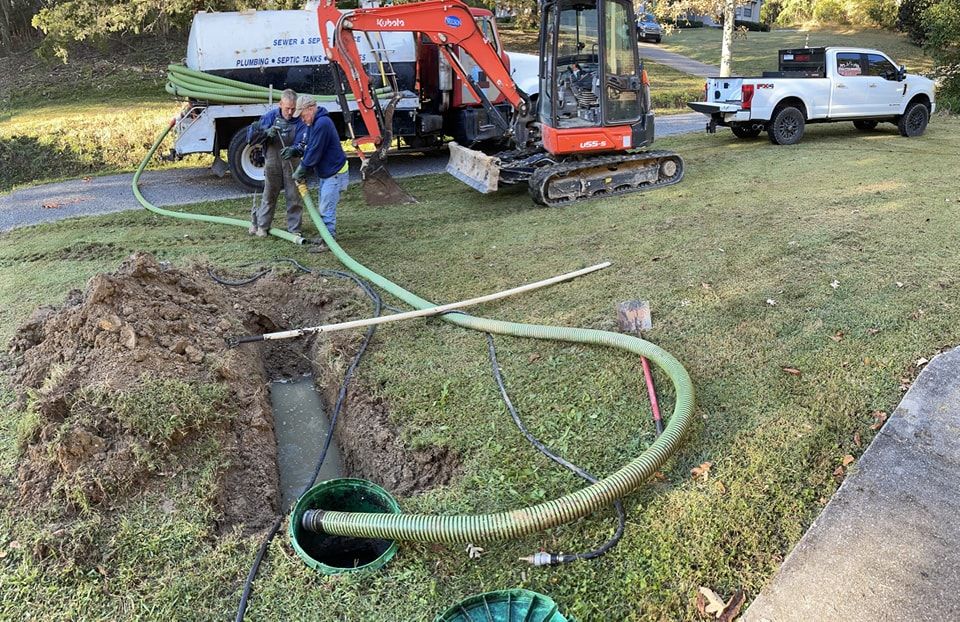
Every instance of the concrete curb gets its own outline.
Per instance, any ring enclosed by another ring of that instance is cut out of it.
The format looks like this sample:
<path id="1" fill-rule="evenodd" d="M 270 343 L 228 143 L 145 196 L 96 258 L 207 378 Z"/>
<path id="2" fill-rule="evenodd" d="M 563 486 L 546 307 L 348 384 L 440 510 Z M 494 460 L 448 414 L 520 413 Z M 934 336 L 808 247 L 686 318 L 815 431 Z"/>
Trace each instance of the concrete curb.
<path id="1" fill-rule="evenodd" d="M 895 620 L 899 622 L 960 620 L 960 542 L 957 525 L 960 509 L 957 477 L 960 472 L 960 347 L 935 357 L 924 370 L 823 511 L 744 615 L 743 622 L 769 622 Z"/>

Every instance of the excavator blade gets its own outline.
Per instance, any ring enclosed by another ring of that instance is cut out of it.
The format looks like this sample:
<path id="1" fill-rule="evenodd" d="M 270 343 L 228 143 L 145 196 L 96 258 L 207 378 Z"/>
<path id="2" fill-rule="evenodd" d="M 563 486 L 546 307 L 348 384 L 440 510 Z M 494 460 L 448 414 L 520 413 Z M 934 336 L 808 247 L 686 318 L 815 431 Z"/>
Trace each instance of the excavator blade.
<path id="1" fill-rule="evenodd" d="M 455 142 L 450 142 L 448 146 L 450 155 L 446 169 L 448 173 L 481 193 L 492 193 L 498 190 L 500 167 L 500 162 L 499 158 L 487 155 L 481 152 L 464 147 Z"/>
<path id="2" fill-rule="evenodd" d="M 405 191 L 394 179 L 386 167 L 378 151 L 364 161 L 361 167 L 362 185 L 362 191 L 366 204 L 370 206 L 382 206 L 417 203 L 416 199 Z"/>

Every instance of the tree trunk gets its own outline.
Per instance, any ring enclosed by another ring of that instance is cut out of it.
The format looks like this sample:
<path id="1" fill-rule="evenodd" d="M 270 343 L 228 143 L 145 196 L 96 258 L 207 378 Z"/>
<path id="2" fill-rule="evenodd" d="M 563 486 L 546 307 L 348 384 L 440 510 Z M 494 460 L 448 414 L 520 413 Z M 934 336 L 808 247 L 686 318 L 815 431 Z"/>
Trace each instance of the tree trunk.
<path id="1" fill-rule="evenodd" d="M 10 5 L 10 0 L 0 0 L 0 50 L 8 51 L 12 51 L 12 31 L 11 18 L 12 8 Z"/>
<path id="2" fill-rule="evenodd" d="M 728 77 L 732 75 L 732 45 L 735 22 L 735 0 L 724 0 L 724 14 L 720 71 L 720 77 Z"/>

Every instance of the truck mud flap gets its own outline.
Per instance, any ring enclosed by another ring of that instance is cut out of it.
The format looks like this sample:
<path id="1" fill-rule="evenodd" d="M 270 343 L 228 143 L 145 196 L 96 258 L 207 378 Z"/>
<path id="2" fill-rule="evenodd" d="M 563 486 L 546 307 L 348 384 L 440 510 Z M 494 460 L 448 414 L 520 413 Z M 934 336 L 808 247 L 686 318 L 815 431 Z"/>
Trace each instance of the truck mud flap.
<path id="1" fill-rule="evenodd" d="M 499 158 L 485 155 L 481 152 L 464 147 L 451 141 L 448 145 L 450 155 L 446 169 L 448 173 L 481 193 L 492 193 L 498 190 L 500 167 Z"/>

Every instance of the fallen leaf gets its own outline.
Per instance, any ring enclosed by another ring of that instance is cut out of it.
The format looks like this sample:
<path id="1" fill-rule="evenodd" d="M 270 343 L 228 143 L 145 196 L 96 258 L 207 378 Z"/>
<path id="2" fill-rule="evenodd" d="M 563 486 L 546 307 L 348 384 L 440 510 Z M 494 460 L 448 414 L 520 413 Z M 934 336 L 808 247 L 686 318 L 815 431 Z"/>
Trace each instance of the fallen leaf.
<path id="1" fill-rule="evenodd" d="M 472 544 L 468 544 L 465 549 L 465 551 L 468 555 L 469 559 L 479 559 L 484 551 L 484 549 L 480 547 L 475 546 Z"/>
<path id="2" fill-rule="evenodd" d="M 709 588 L 701 586 L 697 592 L 704 597 L 706 602 L 703 608 L 703 613 L 714 617 L 718 619 L 726 607 L 726 603 L 714 592 Z"/>
<path id="3" fill-rule="evenodd" d="M 12 540 L 7 545 L 9 549 L 16 550 L 21 548 L 21 545 L 18 540 Z"/>
<path id="4" fill-rule="evenodd" d="M 89 176 L 85 176 L 87 177 L 83 177 L 82 180 L 83 182 L 88 183 L 92 181 L 92 178 Z"/>
<path id="5" fill-rule="evenodd" d="M 773 299 L 772 298 L 768 298 L 767 300 L 766 298 L 766 304 L 770 306 L 776 306 L 777 302 Z"/>
<path id="6" fill-rule="evenodd" d="M 715 481 L 715 486 L 717 490 L 720 494 L 724 494 L 728 491 L 727 490 L 723 483 L 719 481 Z"/>
<path id="7" fill-rule="evenodd" d="M 836 289 L 840 286 L 840 282 L 838 280 L 834 279 L 830 284 L 831 288 Z"/>
<path id="8" fill-rule="evenodd" d="M 692 301 L 687 299 L 685 299 L 680 301 L 680 304 L 683 308 L 692 304 Z"/>
<path id="9" fill-rule="evenodd" d="M 665 474 L 660 471 L 657 471 L 653 473 L 652 479 L 656 481 L 666 481 L 666 477 Z"/>
<path id="10" fill-rule="evenodd" d="M 857 447 L 861 447 L 862 443 L 861 442 L 861 438 L 859 432 L 855 432 L 853 437 L 854 443 Z"/>
<path id="11" fill-rule="evenodd" d="M 703 476 L 702 477 L 705 481 L 708 477 L 709 472 L 712 466 L 712 462 L 706 461 L 698 466 L 691 469 L 691 473 L 695 478 Z"/>
<path id="12" fill-rule="evenodd" d="M 528 359 L 528 363 L 532 363 L 540 359 L 541 358 L 541 354 L 537 352 L 534 352 L 529 355 Z"/>
<path id="13" fill-rule="evenodd" d="M 925 311 L 921 308 L 918 308 L 918 309 L 913 312 L 912 312 L 910 317 L 915 320 L 918 320 L 925 315 Z"/>
<path id="14" fill-rule="evenodd" d="M 737 590 L 726 605 L 726 606 L 722 613 L 718 618 L 719 622 L 732 622 L 738 616 L 745 601 L 745 593 L 741 590 Z"/>
<path id="15" fill-rule="evenodd" d="M 783 367 L 782 370 L 787 373 L 791 375 L 798 376 L 800 376 L 802 372 L 798 369 L 791 367 Z"/>
<path id="16" fill-rule="evenodd" d="M 54 202 L 49 202 L 45 203 L 42 203 L 42 208 L 45 209 L 57 209 L 63 207 L 64 203 Z"/>
<path id="17" fill-rule="evenodd" d="M 830 336 L 829 338 L 835 342 L 839 342 L 843 339 L 844 335 L 845 334 L 841 331 L 837 331 L 835 334 Z"/>
<path id="18" fill-rule="evenodd" d="M 844 474 L 844 469 L 842 466 L 838 466 L 833 473 L 833 477 L 839 478 L 843 476 Z"/>
<path id="19" fill-rule="evenodd" d="M 701 282 L 701 287 L 706 290 L 710 290 L 711 288 L 711 284 L 706 282 Z"/>
<path id="20" fill-rule="evenodd" d="M 878 334 L 881 330 L 882 329 L 876 328 L 868 328 L 866 332 L 870 335 L 874 335 Z"/>
<path id="21" fill-rule="evenodd" d="M 855 461 L 855 459 L 853 455 L 848 454 L 843 457 L 842 461 L 842 465 L 845 467 L 849 465 Z"/>
<path id="22" fill-rule="evenodd" d="M 875 423 L 870 426 L 870 429 L 875 430 L 879 430 L 884 424 L 887 419 L 887 413 L 883 411 L 875 411 L 870 414 L 875 419 Z"/>
<path id="23" fill-rule="evenodd" d="M 895 283 L 898 288 L 902 288 L 904 285 L 904 283 L 899 281 Z"/>
<path id="24" fill-rule="evenodd" d="M 696 606 L 699 613 L 703 616 L 709 616 L 706 611 L 707 601 L 705 596 L 698 590 L 697 595 L 696 602 Z"/>
<path id="25" fill-rule="evenodd" d="M 928 359 L 924 357 L 920 357 L 915 361 L 915 365 L 918 369 L 919 368 L 928 363 L 930 361 Z"/>

